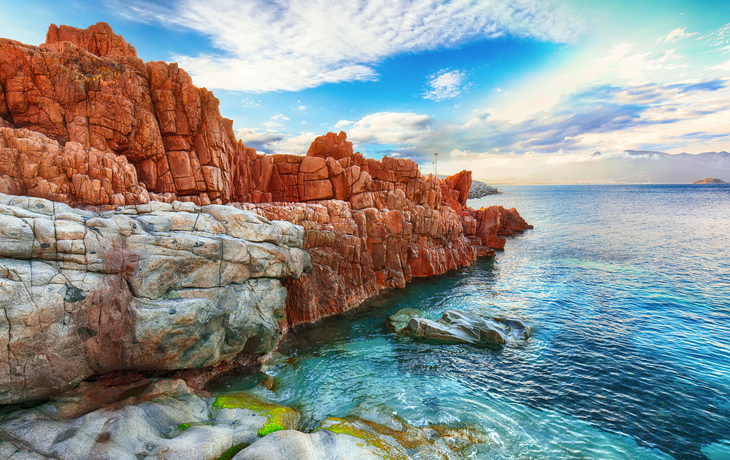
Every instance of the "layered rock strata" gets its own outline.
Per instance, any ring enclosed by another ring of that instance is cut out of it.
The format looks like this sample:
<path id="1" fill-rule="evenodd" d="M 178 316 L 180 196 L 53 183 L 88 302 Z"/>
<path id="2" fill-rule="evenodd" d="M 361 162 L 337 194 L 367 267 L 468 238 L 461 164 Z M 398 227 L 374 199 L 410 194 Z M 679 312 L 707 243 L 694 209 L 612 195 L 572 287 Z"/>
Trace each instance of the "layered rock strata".
<path id="1" fill-rule="evenodd" d="M 145 205 L 118 207 L 115 211 L 89 212 L 41 199 L 0 195 L 0 308 L 0 394 L 0 404 L 40 398 L 72 386 L 91 375 L 120 370 L 198 369 L 234 359 L 239 353 L 253 354 L 270 352 L 279 340 L 279 322 L 285 322 L 286 291 L 280 280 L 299 276 L 311 267 L 309 254 L 302 249 L 304 229 L 288 222 L 272 222 L 256 214 L 226 206 L 152 202 Z"/>

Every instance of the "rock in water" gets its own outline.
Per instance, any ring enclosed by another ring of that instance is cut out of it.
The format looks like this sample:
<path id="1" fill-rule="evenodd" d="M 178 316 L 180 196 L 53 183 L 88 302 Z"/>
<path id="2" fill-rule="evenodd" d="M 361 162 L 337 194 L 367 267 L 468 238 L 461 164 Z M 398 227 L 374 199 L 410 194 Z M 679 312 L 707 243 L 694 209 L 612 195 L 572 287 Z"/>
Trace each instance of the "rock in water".
<path id="1" fill-rule="evenodd" d="M 469 199 L 475 199 L 490 195 L 501 194 L 497 189 L 488 185 L 483 182 L 479 181 L 473 181 L 469 190 Z"/>
<path id="2" fill-rule="evenodd" d="M 515 339 L 525 339 L 531 336 L 531 327 L 522 320 L 518 318 L 504 317 L 498 317 L 494 320 L 504 324 L 511 329 L 511 336 Z"/>
<path id="3" fill-rule="evenodd" d="M 509 336 L 515 339 L 523 339 L 529 337 L 531 332 L 531 327 L 518 318 L 497 318 L 493 319 L 485 318 L 462 311 L 454 310 L 448 310 L 444 312 L 442 318 L 437 321 L 431 320 L 418 316 L 424 312 L 414 309 L 402 309 L 387 319 L 388 326 L 394 331 L 415 337 L 452 343 L 467 343 L 477 345 L 505 344 Z M 401 327 L 407 319 L 406 327 Z"/>
<path id="4" fill-rule="evenodd" d="M 410 308 L 406 308 L 398 311 L 389 317 L 386 321 L 388 328 L 394 332 L 399 333 L 403 331 L 408 325 L 411 319 L 417 317 L 422 317 L 426 314 L 422 310 Z"/>

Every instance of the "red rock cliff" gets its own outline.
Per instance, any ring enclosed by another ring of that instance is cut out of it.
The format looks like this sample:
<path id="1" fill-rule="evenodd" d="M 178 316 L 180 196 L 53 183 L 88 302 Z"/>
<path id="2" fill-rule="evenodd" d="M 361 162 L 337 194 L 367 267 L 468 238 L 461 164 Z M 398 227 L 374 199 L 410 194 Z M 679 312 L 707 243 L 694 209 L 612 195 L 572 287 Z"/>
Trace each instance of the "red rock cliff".
<path id="1" fill-rule="evenodd" d="M 415 161 L 385 157 L 380 161 L 366 158 L 354 150 L 343 131 L 315 138 L 305 156 L 260 154 L 235 139 L 231 121 L 220 116 L 217 99 L 204 88 L 195 88 L 189 75 L 175 64 L 140 61 L 134 48 L 103 22 L 84 29 L 51 25 L 45 43 L 38 47 L 0 38 L 0 192 L 45 198 L 75 205 L 119 205 L 178 200 L 199 204 L 226 203 L 255 211 L 271 219 L 286 220 L 306 227 L 306 248 L 314 263 L 314 272 L 288 282 L 287 321 L 285 328 L 348 310 L 384 288 L 401 287 L 415 276 L 429 276 L 471 264 L 477 255 L 504 248 L 504 236 L 528 227 L 516 211 L 497 208 L 475 211 L 466 207 L 472 174 L 467 170 L 443 180 L 422 176 Z"/>

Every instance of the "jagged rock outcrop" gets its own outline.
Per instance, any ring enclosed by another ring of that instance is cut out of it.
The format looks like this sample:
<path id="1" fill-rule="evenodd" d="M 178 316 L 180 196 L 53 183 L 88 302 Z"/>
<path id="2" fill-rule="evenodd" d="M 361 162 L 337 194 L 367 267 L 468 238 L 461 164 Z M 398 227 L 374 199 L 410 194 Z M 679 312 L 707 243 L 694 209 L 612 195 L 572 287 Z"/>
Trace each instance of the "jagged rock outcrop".
<path id="1" fill-rule="evenodd" d="M 91 375 L 120 370 L 198 369 L 234 359 L 241 352 L 252 354 L 269 352 L 279 339 L 279 322 L 285 322 L 286 291 L 279 280 L 297 277 L 311 267 L 309 255 L 302 249 L 304 229 L 288 222 L 271 222 L 257 214 L 227 206 L 211 205 L 201 208 L 191 203 L 152 203 L 97 213 L 73 209 L 67 205 L 36 198 L 0 195 L 0 308 L 0 392 L 0 404 L 40 398 L 72 386 Z"/>
<path id="2" fill-rule="evenodd" d="M 85 30 L 65 26 L 49 28 L 46 43 L 36 47 L 0 38 L 0 108 L 2 126 L 29 129 L 43 134 L 64 146 L 68 142 L 76 142 L 85 150 L 92 149 L 123 157 L 135 167 L 140 185 L 159 200 L 171 202 L 176 199 L 204 204 L 241 200 L 251 190 L 250 173 L 257 153 L 235 140 L 231 121 L 220 117 L 217 99 L 206 88 L 195 88 L 189 75 L 176 65 L 159 62 L 143 63 L 136 55 L 134 48 L 113 32 L 107 24 L 99 23 Z M 75 188 L 70 193 L 83 199 L 79 204 L 113 204 L 110 193 L 105 196 L 88 196 Z M 37 189 L 37 196 L 52 199 L 45 189 Z M 143 203 L 144 199 L 131 199 L 124 204 Z"/>
<path id="3" fill-rule="evenodd" d="M 417 205 L 407 199 L 404 191 L 399 188 L 389 191 L 364 193 L 374 206 L 354 210 L 351 203 L 333 200 L 305 204 L 297 203 L 233 204 L 238 207 L 252 210 L 270 219 L 285 220 L 305 227 L 304 248 L 310 253 L 314 267 L 313 272 L 285 282 L 289 293 L 287 300 L 287 316 L 290 326 L 316 321 L 322 318 L 347 311 L 384 288 L 404 287 L 413 277 L 433 275 L 471 264 L 477 255 L 469 240 L 463 236 L 461 218 L 449 207 L 432 208 L 427 205 Z"/>
<path id="4" fill-rule="evenodd" d="M 134 204 L 144 204 L 150 202 L 150 196 L 146 189 L 140 186 L 134 166 L 128 162 L 125 156 L 98 150 L 92 147 L 85 148 L 77 142 L 68 142 L 62 146 L 57 141 L 50 139 L 43 134 L 25 129 L 0 128 L 0 193 L 40 197 L 63 203 L 100 205 L 105 204 L 117 205 Z"/>
<path id="5" fill-rule="evenodd" d="M 464 222 L 464 233 L 471 241 L 474 247 L 480 251 L 484 248 L 489 248 L 499 250 L 503 250 L 506 243 L 504 236 L 508 236 L 523 232 L 527 229 L 533 228 L 533 226 L 528 224 L 519 214 L 515 208 L 507 209 L 501 206 L 491 206 L 487 208 L 482 208 L 478 210 L 468 209 L 469 216 L 463 218 Z"/>

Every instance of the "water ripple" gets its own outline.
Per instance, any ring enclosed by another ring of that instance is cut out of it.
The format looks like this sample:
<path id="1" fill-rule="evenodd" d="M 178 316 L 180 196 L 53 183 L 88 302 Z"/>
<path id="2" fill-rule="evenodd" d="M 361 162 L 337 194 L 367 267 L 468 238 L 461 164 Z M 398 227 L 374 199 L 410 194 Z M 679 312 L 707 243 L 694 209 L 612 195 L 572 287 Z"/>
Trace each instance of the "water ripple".
<path id="1" fill-rule="evenodd" d="M 310 429 L 326 416 L 344 416 L 368 406 L 394 412 L 415 425 L 476 423 L 489 433 L 491 442 L 478 447 L 478 459 L 552 458 L 629 459 L 657 458 L 714 459 L 729 451 L 730 401 L 730 187 L 649 186 L 535 187 L 504 187 L 504 195 L 483 198 L 471 206 L 498 204 L 517 208 L 536 229 L 511 239 L 504 254 L 448 275 L 414 282 L 409 288 L 385 293 L 362 309 L 290 338 L 280 351 L 297 357 L 297 365 L 277 364 L 269 371 L 282 382 L 280 391 L 265 396 L 299 407 Z M 534 337 L 497 350 L 428 344 L 393 335 L 382 326 L 387 315 L 404 307 L 420 308 L 436 319 L 447 308 L 467 309 L 485 315 L 518 315 L 530 320 Z"/>

